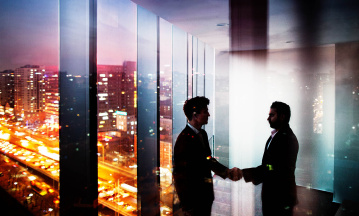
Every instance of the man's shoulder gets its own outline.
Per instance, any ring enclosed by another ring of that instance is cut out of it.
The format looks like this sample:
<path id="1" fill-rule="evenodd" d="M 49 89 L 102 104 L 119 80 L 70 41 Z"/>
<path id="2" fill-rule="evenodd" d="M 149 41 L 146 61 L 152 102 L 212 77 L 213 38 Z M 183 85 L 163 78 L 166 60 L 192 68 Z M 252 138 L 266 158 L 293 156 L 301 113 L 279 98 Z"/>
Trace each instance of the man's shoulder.
<path id="1" fill-rule="evenodd" d="M 286 136 L 290 136 L 294 135 L 295 136 L 294 132 L 292 130 L 289 125 L 285 127 L 281 129 L 280 129 L 278 134 L 280 134 Z"/>
<path id="2" fill-rule="evenodd" d="M 194 136 L 195 134 L 193 130 L 187 126 L 181 131 L 182 132 L 178 135 L 177 140 L 177 141 L 182 139 L 186 139 L 185 138 Z"/>
<path id="3" fill-rule="evenodd" d="M 279 137 L 280 136 L 284 139 L 290 142 L 298 143 L 298 140 L 296 136 L 290 127 L 289 126 L 283 130 L 279 133 Z"/>
<path id="4" fill-rule="evenodd" d="M 178 136 L 175 143 L 174 148 L 175 152 L 178 151 L 182 151 L 182 150 L 187 148 L 193 145 L 190 144 L 194 141 L 193 140 L 195 134 L 187 125 L 186 128 L 184 128 Z"/>

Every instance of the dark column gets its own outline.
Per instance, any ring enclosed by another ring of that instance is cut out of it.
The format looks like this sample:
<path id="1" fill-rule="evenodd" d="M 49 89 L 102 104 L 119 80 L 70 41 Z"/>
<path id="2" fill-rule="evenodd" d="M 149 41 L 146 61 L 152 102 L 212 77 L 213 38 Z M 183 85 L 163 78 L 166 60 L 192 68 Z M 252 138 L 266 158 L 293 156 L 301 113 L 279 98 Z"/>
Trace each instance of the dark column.
<path id="1" fill-rule="evenodd" d="M 267 49 L 267 45 L 268 41 L 267 37 L 268 27 L 268 0 L 230 0 L 230 24 L 231 44 L 230 51 L 257 50 L 262 50 Z"/>
<path id="2" fill-rule="evenodd" d="M 98 202 L 97 198 L 98 178 L 97 155 L 97 122 L 96 57 L 96 10 L 97 12 L 96 0 L 80 1 L 65 0 L 59 2 L 60 6 L 60 98 L 60 197 L 60 215 L 97 215 L 97 206 Z"/>

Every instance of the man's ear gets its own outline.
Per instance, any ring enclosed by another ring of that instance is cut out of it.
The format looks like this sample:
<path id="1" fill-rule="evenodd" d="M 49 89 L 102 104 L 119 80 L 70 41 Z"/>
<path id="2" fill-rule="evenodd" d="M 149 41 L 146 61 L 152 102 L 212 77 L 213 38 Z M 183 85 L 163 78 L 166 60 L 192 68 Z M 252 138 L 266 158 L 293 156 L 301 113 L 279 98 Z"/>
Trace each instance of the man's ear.
<path id="1" fill-rule="evenodd" d="M 280 115 L 280 120 L 283 121 L 285 120 L 285 115 L 283 114 Z"/>

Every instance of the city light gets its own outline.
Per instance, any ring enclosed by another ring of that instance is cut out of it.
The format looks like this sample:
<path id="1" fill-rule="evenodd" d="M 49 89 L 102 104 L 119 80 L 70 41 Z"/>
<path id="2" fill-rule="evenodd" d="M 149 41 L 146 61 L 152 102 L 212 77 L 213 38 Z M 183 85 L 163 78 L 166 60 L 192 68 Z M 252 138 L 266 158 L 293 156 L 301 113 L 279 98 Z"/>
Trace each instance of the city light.
<path id="1" fill-rule="evenodd" d="M 30 176 L 27 178 L 31 181 L 37 180 L 36 179 L 36 177 L 34 176 Z"/>

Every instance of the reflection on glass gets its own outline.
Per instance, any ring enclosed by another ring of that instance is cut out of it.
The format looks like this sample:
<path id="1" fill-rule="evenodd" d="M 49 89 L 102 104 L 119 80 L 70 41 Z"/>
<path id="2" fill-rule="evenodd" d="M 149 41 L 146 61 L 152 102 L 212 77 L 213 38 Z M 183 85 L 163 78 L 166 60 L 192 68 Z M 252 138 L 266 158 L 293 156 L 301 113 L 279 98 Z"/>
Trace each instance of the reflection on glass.
<path id="1" fill-rule="evenodd" d="M 214 139 L 214 135 L 215 135 L 214 131 L 215 129 L 214 125 L 215 113 L 214 114 L 215 109 L 214 109 L 216 101 L 215 100 L 215 85 L 214 87 L 215 81 L 214 83 L 215 75 L 215 52 L 214 48 L 210 47 L 209 45 L 205 44 L 204 53 L 204 75 L 203 79 L 204 79 L 203 83 L 204 93 L 205 96 L 210 99 L 210 103 L 208 107 L 209 111 L 211 115 L 208 121 L 208 123 L 205 127 L 208 135 L 210 146 L 213 156 L 217 156 L 214 154 L 215 150 L 214 148 L 213 150 Z"/>
<path id="2" fill-rule="evenodd" d="M 189 61 L 188 53 L 189 54 L 187 46 L 188 42 L 188 37 L 187 33 L 177 27 L 173 26 L 173 67 L 172 90 L 172 111 L 173 109 L 172 116 L 173 120 L 172 124 L 173 136 L 172 142 L 175 143 L 178 135 L 182 131 L 187 120 L 183 112 L 183 105 L 188 96 L 187 93 L 190 90 L 183 86 L 186 86 L 187 78 L 192 77 L 191 72 L 186 73 L 188 71 L 187 64 Z"/>
<path id="3" fill-rule="evenodd" d="M 192 66 L 192 93 L 193 97 L 199 96 L 203 96 L 202 95 L 198 95 L 198 40 L 197 38 L 192 36 L 191 38 L 192 46 L 192 60 L 191 58 Z"/>
<path id="4" fill-rule="evenodd" d="M 189 89 L 187 89 L 188 82 L 187 81 L 188 78 L 193 77 L 191 72 L 188 73 L 188 65 L 189 60 L 188 57 L 188 37 L 187 33 L 178 28 L 173 25 L 173 60 L 172 65 L 173 69 L 172 86 L 172 146 L 173 146 L 179 134 L 183 129 L 186 122 L 186 118 L 183 112 L 183 105 L 185 101 L 189 96 L 187 93 Z M 173 208 L 173 212 L 176 212 L 178 209 L 178 200 L 174 199 Z"/>
<path id="5" fill-rule="evenodd" d="M 194 75 L 194 70 L 193 53 L 193 36 L 187 33 L 187 71 L 188 75 L 187 90 L 187 98 L 189 99 L 193 97 L 194 97 L 194 80 L 195 82 Z"/>
<path id="6" fill-rule="evenodd" d="M 348 200 L 358 201 L 359 199 L 358 189 L 359 157 L 359 109 L 359 75 L 358 73 L 359 67 L 357 59 L 359 58 L 359 42 L 352 42 L 350 43 L 335 44 L 335 59 L 336 63 L 335 68 L 335 92 L 336 98 L 335 102 L 336 106 L 335 115 L 335 135 L 334 186 L 334 200 L 337 202 L 342 202 Z"/>
<path id="7" fill-rule="evenodd" d="M 302 49 L 292 49 L 268 52 L 268 62 L 267 67 L 269 72 L 266 78 L 268 96 L 273 99 L 286 101 L 291 105 L 292 111 L 292 116 L 290 124 L 297 134 L 300 145 L 297 162 L 296 177 L 297 184 L 303 186 L 331 192 L 333 191 L 333 182 L 334 126 L 335 89 L 334 76 L 334 55 L 335 51 L 334 46 L 326 46 Z"/>
<path id="8" fill-rule="evenodd" d="M 159 105 L 159 72 L 159 18 L 154 14 L 138 6 L 138 45 L 138 122 L 138 158 L 137 156 L 138 166 L 137 174 L 138 176 L 138 191 L 141 201 L 138 205 L 142 215 L 158 215 L 160 208 L 160 169 L 160 137 L 159 128 L 160 124 Z"/>
<path id="9" fill-rule="evenodd" d="M 160 67 L 160 106 L 160 172 L 161 204 L 161 214 L 166 215 L 171 214 L 172 210 L 173 198 L 172 177 L 172 25 L 164 20 L 160 19 Z"/>
<path id="10" fill-rule="evenodd" d="M 197 39 L 197 69 L 196 74 L 197 84 L 196 88 L 197 90 L 196 95 L 199 96 L 204 96 L 205 94 L 204 89 L 205 91 L 205 56 L 204 43 L 201 41 Z"/>
<path id="11" fill-rule="evenodd" d="M 248 167 L 260 164 L 264 146 L 269 136 L 271 129 L 266 121 L 269 107 L 273 101 L 282 101 L 288 103 L 291 107 L 291 116 L 290 125 L 296 134 L 299 141 L 299 150 L 296 167 L 296 184 L 302 186 L 332 192 L 333 188 L 334 158 L 334 119 L 335 95 L 334 68 L 335 64 L 334 57 L 335 50 L 333 46 L 329 46 L 295 49 L 275 50 L 271 51 L 245 52 L 237 53 L 232 56 L 233 66 L 230 76 L 230 101 L 234 101 L 230 107 L 230 159 L 234 166 Z M 259 207 L 261 203 L 248 199 L 244 199 L 239 195 L 234 199 L 240 199 L 243 206 L 254 205 Z M 244 189 L 245 185 L 239 190 L 247 190 L 248 196 L 254 197 L 258 195 L 258 187 Z M 240 105 L 242 100 L 251 105 L 251 110 Z M 246 122 L 245 127 L 233 128 L 239 122 Z M 242 212 L 250 212 L 251 209 L 244 208 Z M 238 115 L 245 111 L 247 117 Z M 231 155 L 231 152 L 238 152 L 240 157 L 236 154 Z M 244 145 L 244 143 L 251 143 L 251 145 Z M 245 215 L 252 215 L 251 212 Z M 263 56 L 267 57 L 264 61 Z"/>
<path id="12" fill-rule="evenodd" d="M 40 211 L 47 213 L 54 212 L 58 215 L 59 207 L 59 122 L 58 60 L 59 53 L 58 34 L 58 2 L 53 2 L 32 0 L 26 1 L 1 1 L 0 6 L 0 24 L 1 28 L 0 55 L 0 156 L 1 163 L 0 170 L 0 186 L 26 207 L 35 205 L 35 202 L 41 202 Z M 35 213 L 35 209 L 29 209 L 30 212 Z"/>
<path id="13" fill-rule="evenodd" d="M 111 211 L 117 214 L 133 215 L 137 215 L 137 99 L 137 62 L 136 21 L 137 12 L 136 5 L 130 1 L 122 1 L 111 0 L 107 1 L 98 1 L 98 57 L 97 73 L 98 107 L 98 183 L 99 203 L 103 205 L 98 209 L 100 213 L 107 213 Z"/>

